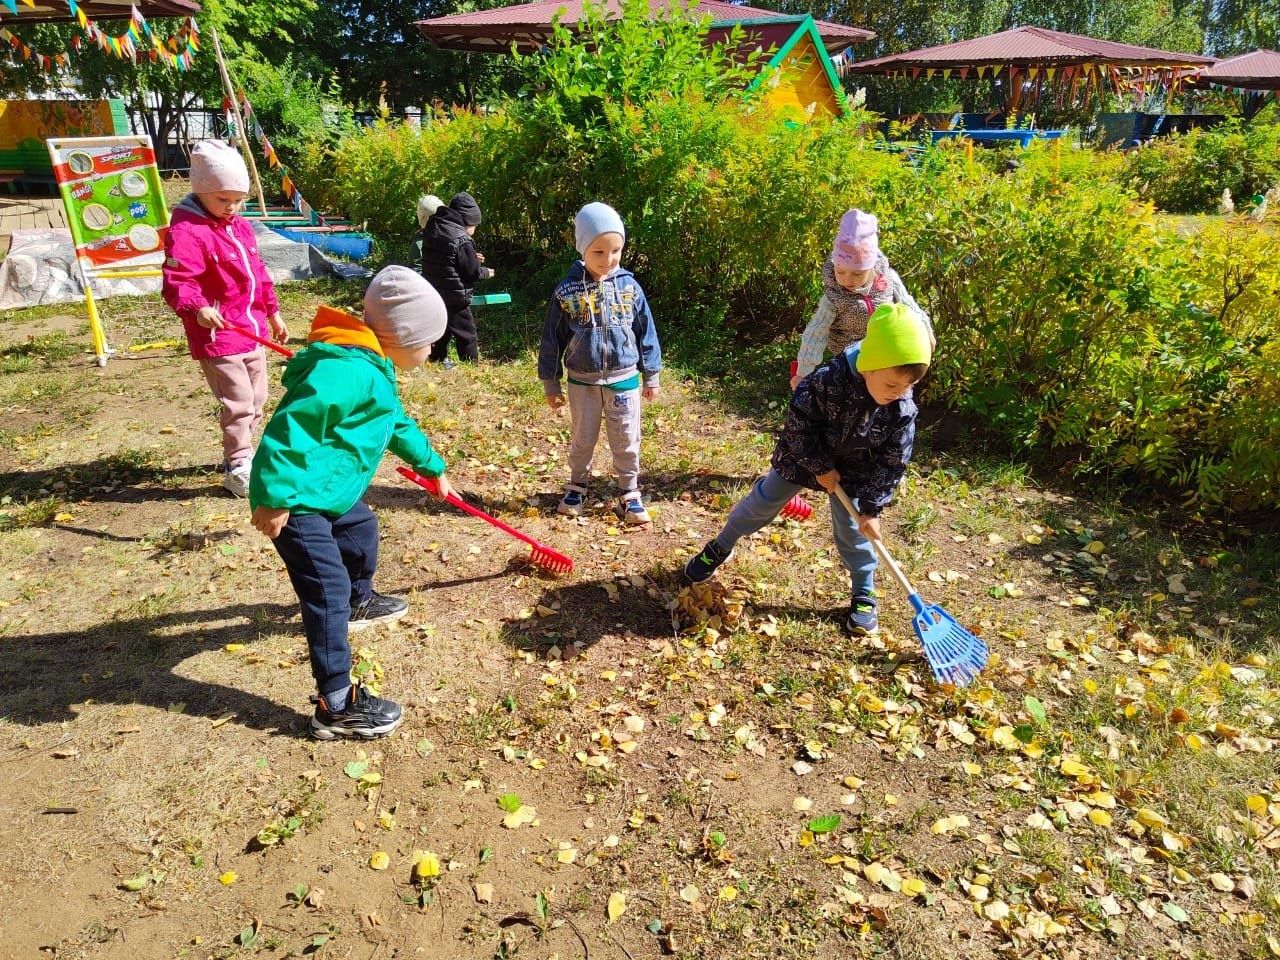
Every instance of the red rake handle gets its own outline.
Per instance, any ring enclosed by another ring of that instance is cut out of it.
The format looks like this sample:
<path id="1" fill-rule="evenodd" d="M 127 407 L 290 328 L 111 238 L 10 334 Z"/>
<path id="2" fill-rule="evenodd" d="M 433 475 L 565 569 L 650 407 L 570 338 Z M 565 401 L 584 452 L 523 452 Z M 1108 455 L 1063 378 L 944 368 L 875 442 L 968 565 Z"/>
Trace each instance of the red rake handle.
<path id="1" fill-rule="evenodd" d="M 538 550 L 546 549 L 542 544 L 505 523 L 470 505 L 454 494 L 449 494 L 445 499 L 450 504 L 477 518 L 481 519 Z M 425 477 L 404 466 L 396 467 L 398 473 L 435 496 L 439 496 L 439 485 L 434 479 Z"/>
<path id="2" fill-rule="evenodd" d="M 228 323 L 227 328 L 239 334 L 288 358 L 294 357 L 295 352 L 242 326 Z"/>

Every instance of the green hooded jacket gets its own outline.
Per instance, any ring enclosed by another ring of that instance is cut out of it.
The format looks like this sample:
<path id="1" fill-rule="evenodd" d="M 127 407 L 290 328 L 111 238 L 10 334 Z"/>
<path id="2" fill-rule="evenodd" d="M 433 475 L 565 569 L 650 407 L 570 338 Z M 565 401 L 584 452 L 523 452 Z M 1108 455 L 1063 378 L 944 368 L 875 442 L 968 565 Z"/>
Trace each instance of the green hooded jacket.
<path id="1" fill-rule="evenodd" d="M 286 392 L 266 427 L 253 459 L 248 498 L 252 509 L 261 506 L 336 517 L 348 511 L 365 494 L 388 448 L 424 476 L 435 477 L 444 473 L 447 465 L 415 422 L 405 413 L 399 398 L 394 364 L 371 350 L 312 341 L 286 365 L 283 381 Z"/>

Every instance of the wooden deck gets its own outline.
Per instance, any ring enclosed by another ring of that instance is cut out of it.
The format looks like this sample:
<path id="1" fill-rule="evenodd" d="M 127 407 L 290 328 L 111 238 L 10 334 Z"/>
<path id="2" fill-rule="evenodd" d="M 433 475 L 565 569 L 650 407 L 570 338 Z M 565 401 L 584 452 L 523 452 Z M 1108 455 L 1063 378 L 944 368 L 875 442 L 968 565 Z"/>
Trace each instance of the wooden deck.
<path id="1" fill-rule="evenodd" d="M 0 254 L 8 251 L 11 234 L 18 229 L 65 229 L 66 225 L 62 200 L 58 197 L 28 197 L 0 195 Z"/>

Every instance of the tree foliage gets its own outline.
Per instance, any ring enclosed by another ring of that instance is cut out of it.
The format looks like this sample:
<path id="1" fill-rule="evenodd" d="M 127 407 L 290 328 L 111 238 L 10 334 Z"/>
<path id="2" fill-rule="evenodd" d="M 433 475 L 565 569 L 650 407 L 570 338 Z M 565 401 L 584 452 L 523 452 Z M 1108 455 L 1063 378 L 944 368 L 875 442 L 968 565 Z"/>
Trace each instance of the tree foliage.
<path id="1" fill-rule="evenodd" d="M 105 53 L 87 41 L 73 58 L 70 70 L 79 94 L 93 98 L 116 97 L 125 99 L 143 118 L 155 143 L 165 143 L 177 128 L 184 113 L 203 101 L 214 108 L 221 103 L 223 94 L 213 52 L 212 31 L 217 29 L 225 55 L 237 73 L 240 65 L 287 63 L 291 53 L 300 48 L 318 0 L 204 0 L 199 20 L 203 44 L 189 71 L 178 71 L 161 62 L 134 62 Z M 70 78 L 61 72 L 42 72 L 35 63 L 6 65 L 0 75 L 0 87 L 15 95 L 57 90 Z M 71 50 L 72 37 L 83 34 L 76 23 L 25 28 L 20 30 L 26 42 L 43 53 Z M 180 21 L 153 20 L 151 26 L 163 37 L 178 29 Z M 99 25 L 109 33 L 123 34 L 127 22 L 103 21 Z"/>
<path id="2" fill-rule="evenodd" d="M 643 104 L 660 97 L 680 98 L 688 91 L 697 91 L 710 102 L 741 94 L 758 74 L 759 50 L 742 61 L 731 54 L 744 38 L 737 27 L 727 41 L 708 46 L 706 42 L 711 16 L 699 14 L 695 3 L 687 16 L 653 18 L 648 0 L 621 0 L 621 17 L 607 21 L 603 4 L 585 0 L 580 21 L 570 29 L 556 18 L 551 38 L 540 52 L 516 56 L 516 67 L 524 82 L 518 95 L 533 108 L 524 113 L 556 126 L 588 130 L 606 115 L 609 105 Z"/>
<path id="3" fill-rule="evenodd" d="M 502 55 L 477 55 L 441 50 L 423 38 L 413 23 L 418 20 L 506 5 L 507 0 L 358 0 L 346 3 L 324 5 L 317 13 L 309 44 L 314 54 L 334 76 L 347 102 L 372 109 L 383 104 L 397 112 L 409 107 L 420 107 L 436 102 L 474 106 L 510 85 L 514 64 Z"/>

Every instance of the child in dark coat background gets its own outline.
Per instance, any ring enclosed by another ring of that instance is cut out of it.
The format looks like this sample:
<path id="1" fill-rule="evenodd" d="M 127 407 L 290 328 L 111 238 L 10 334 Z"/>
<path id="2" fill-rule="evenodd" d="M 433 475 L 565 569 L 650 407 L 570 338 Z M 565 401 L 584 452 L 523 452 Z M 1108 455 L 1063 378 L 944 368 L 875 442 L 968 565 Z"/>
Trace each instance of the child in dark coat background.
<path id="1" fill-rule="evenodd" d="M 456 340 L 459 360 L 473 362 L 478 360 L 478 341 L 474 318 L 470 308 L 473 289 L 476 283 L 493 277 L 496 271 L 484 265 L 484 257 L 476 247 L 473 237 L 482 219 L 481 209 L 470 194 L 461 192 L 430 216 L 421 234 L 422 261 L 421 272 L 439 294 L 447 310 L 446 333 L 433 345 L 430 360 L 452 366 L 447 356 L 450 339 Z"/>

